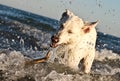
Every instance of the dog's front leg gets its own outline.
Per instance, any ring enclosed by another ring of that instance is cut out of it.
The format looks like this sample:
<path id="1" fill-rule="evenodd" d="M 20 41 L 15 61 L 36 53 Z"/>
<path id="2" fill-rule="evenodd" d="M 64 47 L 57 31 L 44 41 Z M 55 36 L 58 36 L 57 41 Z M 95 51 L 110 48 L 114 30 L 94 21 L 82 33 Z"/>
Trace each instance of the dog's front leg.
<path id="1" fill-rule="evenodd" d="M 71 68 L 75 71 L 79 71 L 79 64 L 81 57 L 77 56 L 79 55 L 74 53 L 72 54 L 68 57 L 68 66 Z"/>
<path id="2" fill-rule="evenodd" d="M 86 57 L 85 57 L 83 62 L 84 70 L 85 73 L 89 73 L 91 69 L 92 64 L 95 56 L 95 51 L 92 51 L 88 53 L 90 54 Z"/>

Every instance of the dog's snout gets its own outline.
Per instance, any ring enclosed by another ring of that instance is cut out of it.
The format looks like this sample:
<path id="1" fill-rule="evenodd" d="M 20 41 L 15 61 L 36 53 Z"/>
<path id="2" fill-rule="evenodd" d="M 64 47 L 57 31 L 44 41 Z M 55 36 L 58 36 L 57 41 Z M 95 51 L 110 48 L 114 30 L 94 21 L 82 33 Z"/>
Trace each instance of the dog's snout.
<path id="1" fill-rule="evenodd" d="M 58 36 L 54 35 L 51 37 L 51 41 L 54 43 L 60 42 L 59 41 L 59 40 Z"/>

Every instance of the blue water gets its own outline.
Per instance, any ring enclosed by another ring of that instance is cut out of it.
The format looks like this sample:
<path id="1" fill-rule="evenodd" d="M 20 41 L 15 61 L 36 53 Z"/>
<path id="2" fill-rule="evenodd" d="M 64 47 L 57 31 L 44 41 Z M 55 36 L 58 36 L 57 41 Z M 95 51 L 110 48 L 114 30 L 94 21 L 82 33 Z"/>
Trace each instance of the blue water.
<path id="1" fill-rule="evenodd" d="M 8 6 L 0 5 L 0 49 L 5 49 L 21 51 L 30 49 L 35 50 L 40 50 L 47 49 L 49 47 L 50 39 L 51 34 L 54 33 L 54 32 L 58 26 L 58 20 L 53 19 L 39 15 L 34 14 L 29 12 L 24 11 L 9 7 Z M 105 49 L 110 50 L 118 54 L 120 54 L 120 38 L 107 34 L 101 33 L 103 32 L 98 32 L 98 37 L 97 42 L 96 49 L 100 51 L 101 49 Z M 42 43 L 47 44 L 46 46 L 42 45 Z"/>

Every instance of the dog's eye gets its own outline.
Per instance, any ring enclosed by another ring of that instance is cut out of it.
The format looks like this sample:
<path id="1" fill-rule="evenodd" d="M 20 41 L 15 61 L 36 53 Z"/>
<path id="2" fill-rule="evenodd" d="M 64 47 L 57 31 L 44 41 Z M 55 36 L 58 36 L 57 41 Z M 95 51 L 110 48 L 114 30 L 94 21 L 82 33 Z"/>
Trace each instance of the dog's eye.
<path id="1" fill-rule="evenodd" d="M 73 33 L 72 30 L 68 30 L 68 33 L 72 34 Z"/>

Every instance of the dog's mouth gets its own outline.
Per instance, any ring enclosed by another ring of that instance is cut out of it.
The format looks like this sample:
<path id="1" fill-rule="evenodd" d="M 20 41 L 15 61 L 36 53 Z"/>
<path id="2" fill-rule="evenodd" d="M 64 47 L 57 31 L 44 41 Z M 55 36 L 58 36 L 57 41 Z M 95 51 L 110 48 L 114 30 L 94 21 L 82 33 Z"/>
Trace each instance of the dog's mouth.
<path id="1" fill-rule="evenodd" d="M 50 47 L 55 48 L 61 45 L 68 45 L 68 43 L 63 43 L 59 44 L 55 43 L 51 43 L 50 46 Z"/>
<path id="2" fill-rule="evenodd" d="M 60 39 L 56 36 L 55 35 L 51 37 L 51 42 L 50 47 L 55 48 L 60 45 L 65 45 L 69 42 L 64 42 L 60 41 Z"/>
<path id="3" fill-rule="evenodd" d="M 55 48 L 60 45 L 56 44 L 58 43 L 52 43 L 51 42 L 50 47 Z"/>

